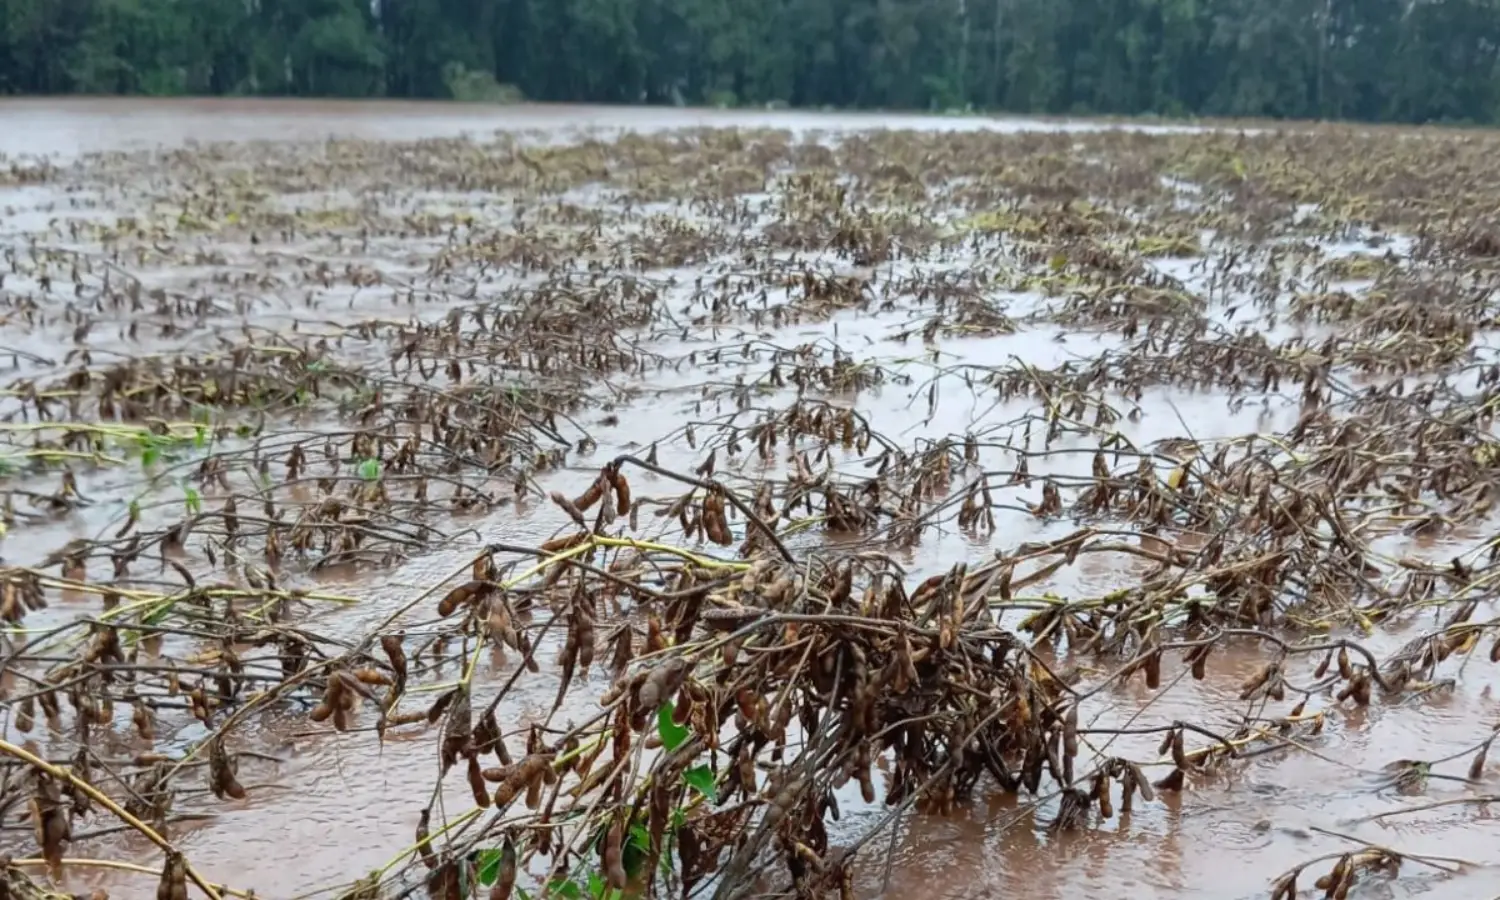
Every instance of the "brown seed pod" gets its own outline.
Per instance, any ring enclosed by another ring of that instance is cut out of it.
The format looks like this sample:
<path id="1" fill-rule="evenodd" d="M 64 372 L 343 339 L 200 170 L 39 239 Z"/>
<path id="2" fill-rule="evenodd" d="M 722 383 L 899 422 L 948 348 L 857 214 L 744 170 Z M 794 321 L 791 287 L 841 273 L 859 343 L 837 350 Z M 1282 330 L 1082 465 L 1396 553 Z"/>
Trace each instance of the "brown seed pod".
<path id="1" fill-rule="evenodd" d="M 1104 772 L 1094 776 L 1093 793 L 1097 802 L 1101 818 L 1107 820 L 1113 817 L 1113 808 L 1111 800 L 1111 780 Z"/>
<path id="2" fill-rule="evenodd" d="M 457 697 L 460 689 L 455 688 L 441 694 L 429 708 L 426 715 L 428 724 L 435 724 L 443 715 L 449 706 Z"/>
<path id="3" fill-rule="evenodd" d="M 611 824 L 606 834 L 602 852 L 602 861 L 607 883 L 613 890 L 622 891 L 628 886 L 628 877 L 623 862 L 623 826 L 618 820 Z"/>
<path id="4" fill-rule="evenodd" d="M 611 476 L 616 499 L 616 507 L 617 515 L 624 516 L 628 513 L 633 513 L 632 497 L 630 485 L 624 473 L 616 469 L 611 469 Z"/>
<path id="5" fill-rule="evenodd" d="M 517 851 L 513 840 L 508 833 L 502 845 L 495 881 L 491 888 L 489 900 L 509 900 L 513 891 L 518 873 Z"/>
<path id="6" fill-rule="evenodd" d="M 1296 900 L 1297 894 L 1296 880 L 1298 872 L 1294 870 L 1275 882 L 1270 900 Z"/>
<path id="7" fill-rule="evenodd" d="M 398 634 L 381 636 L 381 646 L 386 655 L 395 675 L 395 685 L 398 691 L 404 689 L 408 675 L 408 664 L 403 645 L 403 637 Z"/>
<path id="8" fill-rule="evenodd" d="M 1138 789 L 1143 799 L 1149 802 L 1155 801 L 1155 793 L 1151 784 L 1141 769 L 1137 764 L 1130 762 L 1128 766 L 1130 778 L 1133 786 Z"/>
<path id="9" fill-rule="evenodd" d="M 1354 673 L 1346 647 L 1340 647 L 1338 651 L 1337 658 L 1338 670 L 1341 677 L 1347 680 L 1354 678 Z"/>
<path id="10" fill-rule="evenodd" d="M 438 859 L 431 842 L 429 829 L 430 819 L 430 809 L 422 809 L 415 833 L 415 841 L 418 852 L 425 866 L 430 870 L 435 869 L 438 863 Z"/>
<path id="11" fill-rule="evenodd" d="M 1147 656 L 1144 665 L 1146 687 L 1154 691 L 1160 687 L 1163 651 L 1158 647 Z"/>
<path id="12" fill-rule="evenodd" d="M 1353 688 L 1351 695 L 1355 701 L 1360 706 L 1368 706 L 1371 701 L 1371 680 L 1369 676 L 1362 673 L 1353 681 Z"/>
<path id="13" fill-rule="evenodd" d="M 246 792 L 238 782 L 236 776 L 237 765 L 235 760 L 231 758 L 224 747 L 222 737 L 216 737 L 210 741 L 209 751 L 210 787 L 215 796 L 222 801 L 227 797 L 238 800 L 245 798 Z"/>
<path id="14" fill-rule="evenodd" d="M 1185 743 L 1183 729 L 1179 728 L 1174 730 L 1172 734 L 1171 753 L 1174 764 L 1180 769 L 1186 770 L 1189 766 L 1185 750 Z"/>
<path id="15" fill-rule="evenodd" d="M 487 808 L 491 802 L 491 796 L 476 755 L 470 755 L 467 760 L 467 779 L 475 804 L 481 808 Z"/>
<path id="16" fill-rule="evenodd" d="M 473 731 L 470 695 L 466 685 L 461 685 L 453 690 L 455 696 L 449 707 L 443 733 L 440 755 L 443 771 L 454 765 L 459 757 L 471 755 L 473 751 L 472 742 Z"/>
<path id="17" fill-rule="evenodd" d="M 132 715 L 132 723 L 136 729 L 139 736 L 147 741 L 154 738 L 154 729 L 151 715 L 149 710 L 144 703 L 138 701 L 133 704 Z"/>
<path id="18" fill-rule="evenodd" d="M 49 776 L 37 774 L 34 792 L 29 802 L 37 843 L 53 877 L 60 878 L 65 849 L 72 839 L 69 807 L 64 801 L 57 783 Z"/>
<path id="19" fill-rule="evenodd" d="M 174 850 L 167 852 L 158 884 L 156 895 L 157 900 L 187 900 L 187 864 L 182 854 Z"/>
<path id="20" fill-rule="evenodd" d="M 1079 751 L 1078 734 L 1078 709 L 1076 703 L 1070 703 L 1064 717 L 1063 738 L 1063 751 L 1065 756 L 1071 759 L 1076 757 Z"/>
<path id="21" fill-rule="evenodd" d="M 1154 783 L 1154 787 L 1158 790 L 1176 792 L 1181 791 L 1185 783 L 1185 773 L 1183 769 L 1179 768 L 1174 768 L 1174 770 L 1166 776 Z"/>
<path id="22" fill-rule="evenodd" d="M 439 616 L 445 618 L 457 611 L 459 607 L 471 605 L 488 595 L 493 588 L 491 583 L 486 581 L 471 580 L 450 590 L 439 603 L 438 608 Z"/>
<path id="23" fill-rule="evenodd" d="M 581 512 L 587 511 L 604 496 L 605 486 L 607 482 L 605 476 L 601 473 L 581 495 L 572 501 L 572 506 Z"/>
<path id="24" fill-rule="evenodd" d="M 1206 664 L 1213 648 L 1211 644 L 1204 644 L 1195 654 L 1191 662 L 1190 669 L 1191 676 L 1194 680 L 1201 681 L 1206 677 Z"/>
<path id="25" fill-rule="evenodd" d="M 544 784 L 542 780 L 538 779 L 530 783 L 526 788 L 525 801 L 525 805 L 528 810 L 535 811 L 540 806 Z"/>
<path id="26" fill-rule="evenodd" d="M 590 535 L 586 532 L 576 532 L 570 535 L 561 536 L 542 543 L 538 548 L 542 554 L 549 556 L 558 554 L 577 546 L 587 540 Z"/>
<path id="27" fill-rule="evenodd" d="M 362 683 L 367 685 L 388 686 L 392 684 L 392 679 L 373 667 L 365 667 L 356 670 L 352 673 L 355 678 Z"/>
<path id="28" fill-rule="evenodd" d="M 494 709 L 490 709 L 480 716 L 474 727 L 473 734 L 473 750 L 476 757 L 492 752 L 500 753 L 496 746 L 501 743 L 502 737 Z"/>
<path id="29" fill-rule="evenodd" d="M 568 498 L 558 492 L 554 491 L 549 494 L 551 501 L 566 513 L 580 529 L 588 529 L 587 521 L 581 510 Z"/>

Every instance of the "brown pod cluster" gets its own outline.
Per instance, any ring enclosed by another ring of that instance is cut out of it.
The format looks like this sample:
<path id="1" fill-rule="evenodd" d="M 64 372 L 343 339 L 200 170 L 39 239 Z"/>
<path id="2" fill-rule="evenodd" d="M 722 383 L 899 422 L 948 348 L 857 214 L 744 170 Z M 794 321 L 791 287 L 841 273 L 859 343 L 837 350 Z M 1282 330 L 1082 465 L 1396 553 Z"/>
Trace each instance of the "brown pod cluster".
<path id="1" fill-rule="evenodd" d="M 733 543 L 733 534 L 728 521 L 722 489 L 715 486 L 703 499 L 700 509 L 700 522 L 706 537 L 718 546 L 727 546 Z"/>
<path id="2" fill-rule="evenodd" d="M 216 736 L 209 743 L 209 777 L 211 790 L 218 799 L 222 800 L 227 797 L 238 800 L 246 798 L 246 791 L 237 780 L 237 761 L 227 753 L 222 736 Z"/>
<path id="3" fill-rule="evenodd" d="M 33 794 L 28 803 L 35 833 L 35 838 L 50 872 L 54 878 L 60 877 L 63 857 L 67 846 L 72 840 L 70 812 L 57 783 L 51 776 L 37 771 L 34 775 Z"/>
<path id="4" fill-rule="evenodd" d="M 439 603 L 437 611 L 440 617 L 445 618 L 452 615 L 462 607 L 471 608 L 491 594 L 495 588 L 494 583 L 487 580 L 472 579 L 449 591 Z"/>
<path id="5" fill-rule="evenodd" d="M 500 783 L 494 794 L 494 804 L 497 810 L 504 810 L 525 790 L 528 808 L 534 808 L 543 785 L 555 783 L 557 776 L 552 764 L 553 754 L 546 752 L 531 752 L 513 765 L 504 767 L 483 770 L 483 776 L 487 781 Z"/>
<path id="6" fill-rule="evenodd" d="M 347 731 L 352 722 L 353 715 L 361 698 L 380 703 L 370 689 L 348 670 L 338 669 L 330 673 L 323 698 L 314 708 L 311 714 L 312 721 L 321 722 L 331 718 L 336 731 Z"/>
<path id="7" fill-rule="evenodd" d="M 181 853 L 174 850 L 166 854 L 156 893 L 156 900 L 188 900 L 187 882 L 187 862 Z"/>

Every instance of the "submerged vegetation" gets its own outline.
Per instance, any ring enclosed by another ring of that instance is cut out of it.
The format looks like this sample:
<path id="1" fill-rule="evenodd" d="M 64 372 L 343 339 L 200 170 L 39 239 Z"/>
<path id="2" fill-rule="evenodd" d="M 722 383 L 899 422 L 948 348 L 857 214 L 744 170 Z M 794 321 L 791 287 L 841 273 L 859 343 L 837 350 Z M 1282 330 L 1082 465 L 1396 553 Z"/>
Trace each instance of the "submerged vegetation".
<path id="1" fill-rule="evenodd" d="M 0 283 L 7 381 L 0 388 L 4 737 L 0 742 L 5 892 L 32 898 L 100 869 L 159 880 L 158 897 L 690 897 L 877 895 L 890 876 L 888 842 L 996 793 L 1017 798 L 1001 829 L 1125 830 L 1258 763 L 1341 756 L 1328 742 L 1474 690 L 1500 652 L 1494 604 L 1500 360 L 1495 354 L 1500 137 L 1326 129 L 1259 133 L 859 133 L 832 137 L 721 129 L 543 143 L 519 139 L 216 145 L 11 166 L 0 174 L 13 234 Z M 384 753 L 435 777 L 429 791 L 382 793 L 377 812 L 410 836 L 383 864 L 310 885 L 221 883 L 183 839 L 266 803 L 302 815 L 281 738 L 291 726 L 301 741 L 345 747 L 338 769 L 353 782 Z M 1318 827 L 1331 844 L 1263 884 L 1263 897 L 1346 897 L 1377 880 L 1462 877 L 1479 865 Z M 1387 763 L 1374 790 L 1441 797 L 1386 801 L 1380 816 L 1462 815 L 1483 801 L 1496 725 L 1473 717 L 1456 747 Z M 1189 716 L 1161 716 L 1152 705 L 1199 682 L 1234 684 Z"/>

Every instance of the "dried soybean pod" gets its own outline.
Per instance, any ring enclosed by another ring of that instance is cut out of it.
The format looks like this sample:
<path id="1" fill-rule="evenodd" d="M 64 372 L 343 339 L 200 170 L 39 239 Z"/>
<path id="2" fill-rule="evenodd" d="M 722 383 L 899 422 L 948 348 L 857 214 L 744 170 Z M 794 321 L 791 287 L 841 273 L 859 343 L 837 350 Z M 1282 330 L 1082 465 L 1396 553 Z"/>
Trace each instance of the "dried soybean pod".
<path id="1" fill-rule="evenodd" d="M 605 478 L 601 473 L 580 496 L 572 501 L 574 507 L 580 511 L 587 511 L 604 496 Z"/>
<path id="2" fill-rule="evenodd" d="M 401 635 L 389 634 L 381 636 L 381 645 L 388 658 L 395 676 L 398 689 L 404 687 L 408 674 L 408 666 Z"/>
<path id="3" fill-rule="evenodd" d="M 1155 792 L 1151 784 L 1139 766 L 1132 762 L 1129 765 L 1132 780 L 1144 800 L 1151 802 L 1155 800 Z"/>
<path id="4" fill-rule="evenodd" d="M 421 858 L 428 869 L 432 870 L 436 867 L 438 859 L 431 845 L 429 829 L 430 819 L 430 809 L 425 809 L 420 813 L 415 835 L 417 847 Z"/>
<path id="5" fill-rule="evenodd" d="M 478 762 L 478 754 L 468 756 L 467 763 L 467 779 L 475 804 L 481 808 L 488 808 L 491 803 L 491 797 L 481 768 Z"/>
<path id="6" fill-rule="evenodd" d="M 518 872 L 517 853 L 514 841 L 508 834 L 502 846 L 495 882 L 490 891 L 489 900 L 509 900 L 514 888 Z"/>
<path id="7" fill-rule="evenodd" d="M 156 892 L 157 900 L 187 900 L 187 867 L 185 859 L 180 852 L 174 850 L 167 852 Z"/>
<path id="8" fill-rule="evenodd" d="M 1212 644 L 1205 644 L 1195 655 L 1191 665 L 1191 675 L 1194 680 L 1202 681 L 1206 675 L 1206 664 L 1212 650 Z"/>
<path id="9" fill-rule="evenodd" d="M 1171 751 L 1174 764 L 1179 768 L 1185 770 L 1188 768 L 1188 762 L 1185 751 L 1185 745 L 1183 729 L 1179 728 L 1174 730 L 1172 740 Z"/>
<path id="10" fill-rule="evenodd" d="M 632 511 L 632 497 L 630 485 L 626 477 L 618 466 L 611 466 L 607 470 L 616 498 L 616 511 L 618 516 L 623 516 Z"/>
<path id="11" fill-rule="evenodd" d="M 623 826 L 617 819 L 610 827 L 605 838 L 603 852 L 603 866 L 608 884 L 613 890 L 622 891 L 628 886 L 628 876 L 623 863 Z"/>
<path id="12" fill-rule="evenodd" d="M 221 800 L 227 797 L 238 800 L 246 796 L 245 789 L 237 782 L 235 767 L 224 746 L 222 737 L 216 737 L 211 741 L 209 751 L 210 787 L 215 796 Z"/>
<path id="13" fill-rule="evenodd" d="M 439 616 L 445 618 L 456 612 L 460 606 L 467 605 L 488 593 L 490 588 L 488 582 L 476 580 L 471 580 L 450 590 L 439 603 L 438 610 Z"/>
<path id="14" fill-rule="evenodd" d="M 541 801 L 544 782 L 542 778 L 536 778 L 527 785 L 525 800 L 525 805 L 527 809 L 535 811 L 539 806 Z"/>

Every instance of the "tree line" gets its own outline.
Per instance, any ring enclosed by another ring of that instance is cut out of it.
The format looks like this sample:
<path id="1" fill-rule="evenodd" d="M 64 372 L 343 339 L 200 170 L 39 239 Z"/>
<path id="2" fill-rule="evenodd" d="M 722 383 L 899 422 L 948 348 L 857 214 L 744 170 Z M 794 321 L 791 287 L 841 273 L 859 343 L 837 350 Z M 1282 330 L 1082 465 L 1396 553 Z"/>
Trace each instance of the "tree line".
<path id="1" fill-rule="evenodd" d="M 1356 119 L 1369 121 L 1494 123 L 1500 118 L 1500 0 L 0 0 L 0 94 L 254 95 L 490 99 L 517 97 L 548 101 L 1007 111 L 1062 114 L 1137 114 Z"/>

